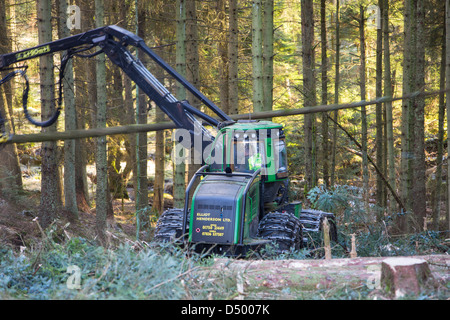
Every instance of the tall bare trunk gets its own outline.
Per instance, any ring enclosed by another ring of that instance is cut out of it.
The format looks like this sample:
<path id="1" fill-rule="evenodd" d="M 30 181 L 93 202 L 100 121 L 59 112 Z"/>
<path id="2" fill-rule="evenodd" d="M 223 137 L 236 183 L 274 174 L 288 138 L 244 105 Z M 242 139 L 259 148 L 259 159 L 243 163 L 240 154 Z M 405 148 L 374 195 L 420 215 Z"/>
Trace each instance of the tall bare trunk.
<path id="1" fill-rule="evenodd" d="M 268 111 L 272 110 L 273 96 L 273 54 L 274 28 L 273 24 L 274 14 L 274 0 L 264 0 L 263 5 L 264 16 L 263 21 L 264 26 L 263 27 L 263 110 Z"/>
<path id="2" fill-rule="evenodd" d="M 326 17 L 326 0 L 321 0 L 321 7 L 320 11 L 321 19 L 321 65 L 321 84 L 322 88 L 321 97 L 321 105 L 328 105 L 328 69 L 327 46 L 327 40 Z M 327 111 L 322 114 L 322 141 L 323 181 L 327 189 L 330 185 L 329 176 L 329 159 L 328 155 L 329 151 L 328 115 Z"/>
<path id="3" fill-rule="evenodd" d="M 304 106 L 316 106 L 316 101 L 315 77 L 314 70 L 314 49 L 313 45 L 314 37 L 314 23 L 313 0 L 301 0 L 302 50 L 303 81 L 304 99 Z M 309 114 L 304 116 L 305 148 L 305 177 L 308 190 L 316 185 L 314 141 L 314 114 Z"/>
<path id="4" fill-rule="evenodd" d="M 379 169 L 383 172 L 383 112 L 382 104 L 378 103 L 376 106 L 376 164 Z M 382 45 L 383 41 L 382 28 L 377 28 L 376 51 L 376 97 L 378 98 L 383 96 L 382 81 L 382 69 L 383 59 Z M 385 188 L 382 180 L 380 176 L 381 175 L 377 175 L 376 186 L 376 201 L 377 205 L 381 207 L 383 202 L 383 196 Z M 379 0 L 378 5 L 380 9 L 381 16 L 383 12 L 383 0 Z M 377 214 L 377 220 L 380 221 L 384 218 L 380 210 Z"/>
<path id="5" fill-rule="evenodd" d="M 216 25 L 223 31 L 219 35 L 218 51 L 219 61 L 219 83 L 220 107 L 225 113 L 230 114 L 229 95 L 229 71 L 228 64 L 229 64 L 227 39 L 227 35 L 226 28 L 227 30 L 226 1 L 224 0 L 217 0 L 216 21 Z"/>
<path id="6" fill-rule="evenodd" d="M 97 138 L 96 167 L 97 176 L 96 197 L 96 229 L 99 240 L 102 245 L 106 244 L 106 238 L 105 234 L 108 205 L 108 193 L 107 160 L 107 140 L 106 136 Z M 98 128 L 106 128 L 106 75 L 105 56 L 103 53 L 97 56 L 96 71 L 97 95 L 97 103 L 96 124 Z M 104 16 L 104 5 L 103 0 L 95 0 L 95 15 L 96 27 L 100 27 L 103 26 Z"/>
<path id="7" fill-rule="evenodd" d="M 387 148 L 388 177 L 389 183 L 394 190 L 396 190 L 396 173 L 395 169 L 396 165 L 395 160 L 394 137 L 393 128 L 393 115 L 392 102 L 385 102 L 386 114 L 386 126 Z M 384 7 L 383 27 L 384 37 L 384 65 L 385 63 L 384 72 L 384 95 L 388 97 L 392 97 L 392 89 L 390 55 L 389 32 L 389 1 L 385 0 Z M 390 193 L 389 200 L 389 204 L 390 212 L 392 213 L 396 212 L 396 207 L 394 197 Z"/>
<path id="8" fill-rule="evenodd" d="M 76 185 L 75 181 L 76 177 L 76 167 L 75 163 L 76 159 L 75 155 L 76 151 L 75 140 L 66 140 L 64 143 L 64 191 L 65 207 L 76 219 L 78 216 L 77 198 L 76 189 Z M 67 63 L 64 75 L 64 80 L 63 84 L 64 92 L 65 122 L 65 130 L 73 130 L 77 128 L 77 119 L 75 106 L 74 87 L 74 77 L 72 59 Z M 67 12 L 68 4 L 67 0 L 59 0 L 59 15 L 60 19 L 58 21 L 59 37 L 64 38 L 70 36 L 70 31 L 67 27 Z"/>
<path id="9" fill-rule="evenodd" d="M 57 150 L 57 146 L 56 142 L 43 142 L 41 148 L 42 152 L 41 179 L 41 197 L 39 215 L 43 227 L 47 227 L 56 217 L 56 212 L 60 205 L 60 191 L 58 187 L 59 174 L 58 173 Z M 49 55 L 39 57 L 40 65 L 40 84 L 42 119 L 47 119 L 55 112 L 54 95 L 53 57 Z M 51 10 L 51 0 L 39 0 L 37 3 L 37 10 L 39 37 L 39 43 L 45 43 L 52 41 Z M 43 132 L 56 131 L 56 126 L 55 124 L 47 128 L 42 129 Z"/>
<path id="10" fill-rule="evenodd" d="M 445 24 L 446 28 L 446 83 L 446 88 L 450 88 L 450 0 L 446 0 L 446 7 L 445 11 L 446 15 L 446 20 Z M 447 212 L 446 220 L 447 230 L 450 230 L 450 207 L 448 207 Z M 450 146 L 450 126 L 447 124 L 447 145 Z M 446 106 L 447 110 L 450 110 L 450 100 L 447 92 Z M 447 196 L 449 200 L 450 198 L 450 188 L 447 183 L 448 190 L 447 188 Z M 450 112 L 447 111 L 447 123 L 450 123 Z M 447 167 L 448 172 L 447 173 L 447 177 L 450 177 L 450 164 Z M 450 206 L 450 199 L 448 202 L 449 206 Z"/>
<path id="11" fill-rule="evenodd" d="M 186 79 L 195 87 L 199 88 L 200 86 L 199 64 L 198 41 L 197 15 L 196 0 L 186 0 Z M 190 180 L 196 171 L 200 168 L 202 155 L 193 148 L 191 148 L 191 156 L 190 163 L 188 166 L 188 180 Z M 191 105 L 195 107 L 200 107 L 200 103 L 191 92 L 187 92 L 187 98 Z"/>
<path id="12" fill-rule="evenodd" d="M 252 5 L 252 74 L 253 94 L 253 112 L 263 111 L 263 82 L 262 61 L 263 57 L 262 50 L 262 18 L 263 14 L 262 9 L 262 0 L 253 0 Z"/>
<path id="13" fill-rule="evenodd" d="M 23 189 L 22 178 L 17 150 L 17 148 L 15 144 L 4 145 L 0 153 L 0 195 L 4 197 L 9 197 L 13 199 Z M 0 86 L 0 114 L 6 121 L 6 129 L 12 133 L 14 132 L 14 122 L 10 114 L 11 108 L 9 106 L 12 102 L 12 86 L 10 81 Z M 10 34 L 8 31 L 6 17 L 6 0 L 0 0 L 0 54 L 7 53 L 12 50 L 11 43 L 9 38 Z M 6 72 L 0 75 L 0 78 L 6 76 Z"/>
<path id="14" fill-rule="evenodd" d="M 367 123 L 366 108 L 362 106 L 361 111 L 361 127 L 362 135 L 361 133 L 362 156 L 362 165 L 363 187 L 363 196 L 366 213 L 369 209 L 369 173 L 368 166 L 367 143 Z M 365 38 L 365 18 L 364 13 L 366 8 L 361 5 L 360 8 L 360 18 L 359 22 L 360 40 L 360 58 L 361 62 L 360 69 L 360 95 L 362 101 L 366 100 L 366 61 Z"/>
<path id="15" fill-rule="evenodd" d="M 433 197 L 433 229 L 437 231 L 439 230 L 439 225 L 441 206 L 442 184 L 443 163 L 444 147 L 444 135 L 445 101 L 445 93 L 441 92 L 439 96 L 438 129 L 438 136 L 437 157 L 436 166 L 435 191 Z M 445 25 L 445 20 L 444 23 L 444 29 L 442 43 L 441 63 L 440 68 L 440 79 L 439 84 L 440 90 L 445 90 L 445 78 L 446 56 L 446 44 L 445 40 L 446 36 Z M 443 5 L 445 11 L 445 2 Z"/>
<path id="16" fill-rule="evenodd" d="M 177 0 L 176 7 L 176 17 L 177 21 L 176 34 L 176 71 L 185 77 L 186 72 L 186 39 L 186 0 Z M 184 161 L 178 164 L 173 161 L 174 171 L 173 186 L 174 208 L 184 208 L 185 188 L 186 188 L 185 179 L 186 165 Z M 182 85 L 177 83 L 176 92 L 177 99 L 182 100 L 186 99 L 186 90 Z M 174 145 L 172 150 L 176 150 L 175 145 Z M 182 151 L 186 153 L 186 150 Z"/>
<path id="17" fill-rule="evenodd" d="M 229 114 L 238 114 L 238 15 L 237 0 L 229 0 L 229 22 L 228 57 L 228 73 L 229 79 L 228 84 L 229 92 L 228 96 L 229 100 Z"/>
<path id="18" fill-rule="evenodd" d="M 425 135 L 424 128 L 425 122 L 424 115 L 425 102 L 423 97 L 419 97 L 415 100 L 414 109 L 414 121 L 415 125 L 414 134 L 414 182 L 412 190 L 413 198 L 413 212 L 419 228 L 423 227 L 423 220 L 426 216 L 426 184 L 425 171 L 426 167 L 425 160 Z M 416 71 L 415 90 L 423 90 L 425 86 L 425 48 L 424 44 L 425 40 L 424 28 L 425 18 L 424 0 L 417 0 L 417 28 L 416 63 Z"/>
<path id="19" fill-rule="evenodd" d="M 340 12 L 339 7 L 340 5 L 339 0 L 336 0 L 336 38 L 335 61 L 335 82 L 334 101 L 335 105 L 339 103 L 339 95 L 340 73 Z M 331 170 L 330 182 L 331 186 L 334 186 L 336 182 L 336 159 L 337 137 L 337 128 L 338 114 L 338 110 L 335 110 L 333 116 L 334 120 L 333 131 L 332 140 L 333 138 L 332 147 Z"/>

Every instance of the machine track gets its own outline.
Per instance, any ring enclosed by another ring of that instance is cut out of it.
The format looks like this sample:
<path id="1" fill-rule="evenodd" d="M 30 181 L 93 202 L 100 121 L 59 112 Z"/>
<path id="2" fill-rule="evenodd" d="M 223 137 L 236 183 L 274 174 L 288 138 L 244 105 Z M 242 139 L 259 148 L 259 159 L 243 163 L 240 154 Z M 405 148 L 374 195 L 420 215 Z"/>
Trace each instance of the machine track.
<path id="1" fill-rule="evenodd" d="M 158 221 L 156 226 L 154 240 L 161 242 L 170 242 L 175 241 L 182 236 L 181 232 L 182 228 L 183 216 L 183 209 L 173 208 L 174 209 L 169 209 L 163 212 Z"/>
<path id="2" fill-rule="evenodd" d="M 287 212 L 276 212 L 267 213 L 260 222 L 258 230 L 258 236 L 272 241 L 278 245 L 277 252 L 280 253 L 288 252 L 292 249 L 299 249 L 302 245 L 302 227 L 299 219 L 292 214 Z"/>

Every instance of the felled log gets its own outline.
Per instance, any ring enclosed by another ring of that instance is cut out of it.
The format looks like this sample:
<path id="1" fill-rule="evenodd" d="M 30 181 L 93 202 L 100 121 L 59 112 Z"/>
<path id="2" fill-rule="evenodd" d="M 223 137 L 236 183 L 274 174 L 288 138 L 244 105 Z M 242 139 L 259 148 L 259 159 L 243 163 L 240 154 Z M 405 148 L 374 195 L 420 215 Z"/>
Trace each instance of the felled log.
<path id="1" fill-rule="evenodd" d="M 397 258 L 390 258 L 383 260 L 381 268 L 381 285 L 384 290 L 392 294 L 397 298 L 400 298 L 408 294 L 412 294 L 416 295 L 420 293 L 427 281 L 432 278 L 431 272 L 427 262 L 425 260 L 421 259 L 405 257 L 401 257 Z"/>

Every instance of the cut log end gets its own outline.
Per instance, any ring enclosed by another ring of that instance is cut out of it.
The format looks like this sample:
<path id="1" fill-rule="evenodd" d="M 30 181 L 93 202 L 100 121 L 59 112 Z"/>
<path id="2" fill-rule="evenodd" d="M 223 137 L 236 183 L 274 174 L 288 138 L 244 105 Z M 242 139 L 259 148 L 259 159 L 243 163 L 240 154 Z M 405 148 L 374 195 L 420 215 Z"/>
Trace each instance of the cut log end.
<path id="1" fill-rule="evenodd" d="M 381 284 L 385 291 L 389 292 L 397 298 L 401 298 L 408 294 L 418 295 L 424 286 L 432 277 L 430 269 L 427 262 L 425 260 L 414 258 L 403 257 L 401 258 L 390 258 L 386 259 L 382 262 L 381 275 Z"/>

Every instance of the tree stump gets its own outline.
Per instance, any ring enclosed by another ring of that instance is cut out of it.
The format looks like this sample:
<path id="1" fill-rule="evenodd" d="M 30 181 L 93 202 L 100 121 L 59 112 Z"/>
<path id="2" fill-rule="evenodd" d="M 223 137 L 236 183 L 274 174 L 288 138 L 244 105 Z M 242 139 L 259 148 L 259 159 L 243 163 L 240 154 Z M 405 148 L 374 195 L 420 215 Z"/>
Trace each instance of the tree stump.
<path id="1" fill-rule="evenodd" d="M 408 294 L 419 294 L 425 283 L 432 277 L 430 269 L 427 262 L 425 260 L 414 258 L 403 257 L 399 258 L 390 258 L 386 259 L 382 262 L 381 275 L 381 284 L 385 291 L 392 293 L 396 298 L 400 298 Z"/>

